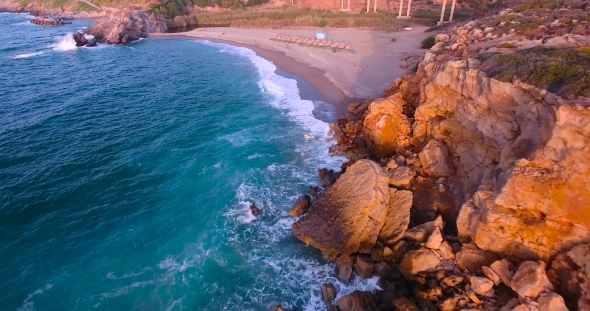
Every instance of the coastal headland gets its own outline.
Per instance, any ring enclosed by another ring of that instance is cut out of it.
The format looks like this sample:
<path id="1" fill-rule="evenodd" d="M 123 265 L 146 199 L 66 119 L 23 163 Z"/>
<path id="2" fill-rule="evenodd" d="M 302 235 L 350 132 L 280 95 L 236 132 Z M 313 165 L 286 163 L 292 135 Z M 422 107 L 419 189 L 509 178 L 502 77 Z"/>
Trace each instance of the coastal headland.
<path id="1" fill-rule="evenodd" d="M 590 152 L 590 18 L 588 1 L 571 1 L 567 5 L 541 0 L 514 0 L 499 4 L 480 18 L 439 28 L 432 37 L 423 26 L 396 33 L 365 29 L 306 28 L 274 30 L 221 27 L 201 28 L 181 33 L 149 34 L 151 38 L 178 38 L 215 41 L 248 48 L 285 70 L 308 81 L 326 101 L 335 105 L 340 119 L 329 126 L 332 145 L 328 154 L 349 158 L 339 172 L 320 168 L 318 188 L 313 185 L 294 205 L 292 232 L 301 242 L 319 250 L 326 260 L 335 261 L 341 282 L 379 277 L 378 290 L 339 295 L 333 283 L 322 284 L 322 297 L 327 310 L 351 311 L 398 310 L 556 310 L 590 310 L 590 190 L 590 164 L 586 155 Z M 311 39 L 319 32 L 326 33 L 329 40 L 352 46 L 346 50 L 314 47 L 272 40 L 273 34 Z M 117 34 L 113 44 L 128 43 Z M 145 25 L 137 39 L 149 32 Z"/>

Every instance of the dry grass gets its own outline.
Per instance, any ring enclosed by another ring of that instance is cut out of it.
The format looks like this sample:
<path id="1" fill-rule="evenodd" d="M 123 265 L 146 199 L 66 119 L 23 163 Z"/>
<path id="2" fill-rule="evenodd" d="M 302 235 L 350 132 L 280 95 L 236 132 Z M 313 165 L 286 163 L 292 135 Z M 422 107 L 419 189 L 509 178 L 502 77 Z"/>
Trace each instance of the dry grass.
<path id="1" fill-rule="evenodd" d="M 389 31 L 398 31 L 402 29 L 403 24 L 398 21 L 395 14 L 382 12 L 371 14 L 349 14 L 341 12 L 334 12 L 297 8 L 292 8 L 286 9 L 282 8 L 273 10 L 229 11 L 218 13 L 200 13 L 194 14 L 197 20 L 199 25 L 215 26 L 215 25 L 235 27 L 236 28 L 256 28 L 285 29 L 311 26 L 316 27 L 348 28 L 351 27 L 365 27 Z M 408 22 L 423 23 L 421 19 Z"/>

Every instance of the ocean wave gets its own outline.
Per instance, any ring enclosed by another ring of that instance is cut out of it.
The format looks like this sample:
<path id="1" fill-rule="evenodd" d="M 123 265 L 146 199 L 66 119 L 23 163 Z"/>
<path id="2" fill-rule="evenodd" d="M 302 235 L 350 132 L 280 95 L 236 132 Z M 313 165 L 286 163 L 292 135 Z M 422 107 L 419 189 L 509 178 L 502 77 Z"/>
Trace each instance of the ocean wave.
<path id="1" fill-rule="evenodd" d="M 254 64 L 260 74 L 259 86 L 262 92 L 270 95 L 271 99 L 269 104 L 283 113 L 291 120 L 298 124 L 302 130 L 302 139 L 305 133 L 315 138 L 307 141 L 301 153 L 309 164 L 316 167 L 325 167 L 333 169 L 339 169 L 342 163 L 347 159 L 343 157 L 330 157 L 327 151 L 331 144 L 325 141 L 328 139 L 329 124 L 316 118 L 313 113 L 316 106 L 313 101 L 301 99 L 296 80 L 290 79 L 277 74 L 275 72 L 277 68 L 273 63 L 259 56 L 253 51 L 247 48 L 241 47 L 237 47 L 222 43 L 218 43 L 205 40 L 196 42 L 217 48 L 219 51 L 236 55 L 246 58 Z M 232 141 L 232 143 L 246 143 L 241 141 Z"/>
<path id="2" fill-rule="evenodd" d="M 37 52 L 33 53 L 26 53 L 18 54 L 13 57 L 15 59 L 19 59 L 28 58 L 36 56 L 43 54 L 43 52 Z"/>
<path id="3" fill-rule="evenodd" d="M 67 33 L 67 34 L 59 39 L 60 41 L 52 45 L 54 51 L 69 51 L 74 50 L 78 47 L 76 47 L 76 43 L 73 37 L 73 33 Z"/>

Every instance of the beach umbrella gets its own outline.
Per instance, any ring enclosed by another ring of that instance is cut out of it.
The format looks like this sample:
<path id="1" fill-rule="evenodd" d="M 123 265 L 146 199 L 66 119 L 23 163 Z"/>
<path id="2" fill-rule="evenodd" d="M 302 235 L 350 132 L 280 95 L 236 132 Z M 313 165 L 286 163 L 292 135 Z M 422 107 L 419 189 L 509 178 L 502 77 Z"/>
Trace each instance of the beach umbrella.
<path id="1" fill-rule="evenodd" d="M 338 44 L 337 43 L 333 43 L 331 46 L 331 48 L 338 48 Z"/>
<path id="2" fill-rule="evenodd" d="M 352 46 L 350 45 L 346 45 L 345 48 L 347 50 L 352 50 Z"/>
<path id="3" fill-rule="evenodd" d="M 341 43 L 338 48 L 341 49 L 345 49 L 346 46 L 345 45 Z"/>

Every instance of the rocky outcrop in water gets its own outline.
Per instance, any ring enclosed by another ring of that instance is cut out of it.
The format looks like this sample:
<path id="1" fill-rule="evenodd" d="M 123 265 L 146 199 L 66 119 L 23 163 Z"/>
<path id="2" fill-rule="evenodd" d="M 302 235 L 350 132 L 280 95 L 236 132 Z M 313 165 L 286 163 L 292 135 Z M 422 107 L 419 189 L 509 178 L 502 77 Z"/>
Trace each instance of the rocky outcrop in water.
<path id="1" fill-rule="evenodd" d="M 35 18 L 30 22 L 33 24 L 43 26 L 60 26 L 66 24 L 71 24 L 71 22 L 62 19 L 58 19 L 47 17 L 40 16 Z"/>
<path id="2" fill-rule="evenodd" d="M 149 33 L 160 32 L 165 32 L 167 29 L 165 22 L 160 18 L 154 15 L 150 15 L 141 11 L 115 11 L 108 13 L 106 17 L 96 20 L 94 24 L 83 32 L 85 33 L 94 36 L 98 42 L 108 44 L 121 44 L 121 45 L 147 37 Z"/>

